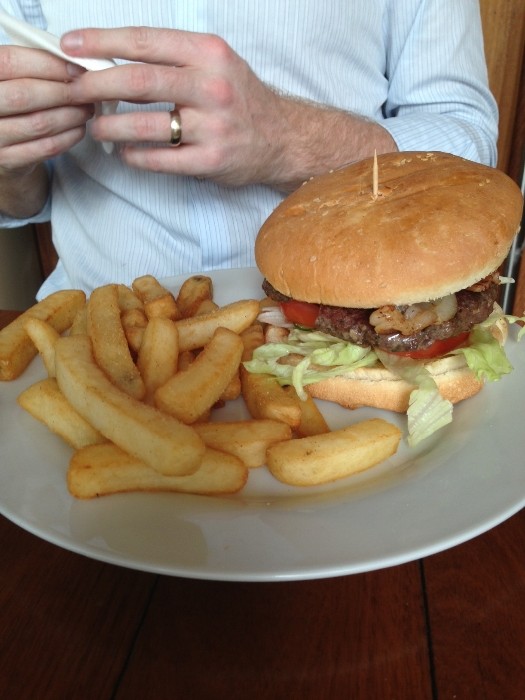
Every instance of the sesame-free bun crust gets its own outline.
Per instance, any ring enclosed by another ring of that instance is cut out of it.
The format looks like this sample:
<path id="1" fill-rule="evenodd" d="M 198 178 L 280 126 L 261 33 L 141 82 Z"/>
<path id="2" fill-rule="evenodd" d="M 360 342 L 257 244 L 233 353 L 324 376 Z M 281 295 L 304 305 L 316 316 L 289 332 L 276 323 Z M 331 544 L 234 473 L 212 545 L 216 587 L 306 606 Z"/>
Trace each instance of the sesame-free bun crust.
<path id="1" fill-rule="evenodd" d="M 378 195 L 373 197 L 373 158 L 361 161 L 342 169 L 313 178 L 284 200 L 263 224 L 255 243 L 255 258 L 260 271 L 275 289 L 297 300 L 347 307 L 372 308 L 388 304 L 407 304 L 435 299 L 467 287 L 494 271 L 505 259 L 521 219 L 523 200 L 519 186 L 501 171 L 444 153 L 402 152 L 378 155 Z"/>

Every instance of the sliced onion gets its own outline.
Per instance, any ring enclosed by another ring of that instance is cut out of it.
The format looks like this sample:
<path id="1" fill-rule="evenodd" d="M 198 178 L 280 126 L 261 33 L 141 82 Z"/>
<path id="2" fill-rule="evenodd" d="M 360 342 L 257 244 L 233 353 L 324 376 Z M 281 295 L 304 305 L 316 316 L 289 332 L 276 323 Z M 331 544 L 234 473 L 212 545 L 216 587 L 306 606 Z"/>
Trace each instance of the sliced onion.
<path id="1" fill-rule="evenodd" d="M 442 323 L 449 320 L 454 317 L 457 312 L 457 300 L 455 294 L 450 294 L 444 297 L 443 297 L 435 302 L 435 311 L 438 323 Z"/>
<path id="2" fill-rule="evenodd" d="M 293 324 L 288 321 L 280 306 L 273 306 L 262 310 L 258 315 L 258 319 L 260 322 L 284 328 L 292 328 Z"/>
<path id="3" fill-rule="evenodd" d="M 436 315 L 435 310 L 432 306 L 427 308 L 426 307 L 420 308 L 418 313 L 414 314 L 412 318 L 407 318 L 404 333 L 406 336 L 418 332 L 431 325 L 436 322 Z"/>
<path id="4" fill-rule="evenodd" d="M 385 306 L 379 308 L 372 312 L 369 319 L 370 323 L 374 326 L 377 333 L 382 334 L 391 333 L 397 331 L 406 336 L 416 333 L 436 323 L 442 323 L 451 319 L 457 313 L 457 302 L 455 293 L 432 302 L 425 302 L 412 304 L 405 307 Z"/>
<path id="5" fill-rule="evenodd" d="M 409 305 L 403 312 L 405 318 L 410 321 L 424 314 L 432 314 L 432 317 L 434 317 L 434 313 L 433 309 L 434 307 L 433 303 L 429 302 L 422 302 Z"/>

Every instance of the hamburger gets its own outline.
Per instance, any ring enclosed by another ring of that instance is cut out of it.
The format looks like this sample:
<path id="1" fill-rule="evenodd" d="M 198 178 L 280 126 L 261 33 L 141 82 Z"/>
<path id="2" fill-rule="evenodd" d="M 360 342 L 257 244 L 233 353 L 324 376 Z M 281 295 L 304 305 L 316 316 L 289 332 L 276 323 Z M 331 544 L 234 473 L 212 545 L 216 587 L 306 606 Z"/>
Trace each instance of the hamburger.
<path id="1" fill-rule="evenodd" d="M 498 306 L 501 284 L 509 282 L 498 274 L 522 219 L 523 197 L 515 182 L 499 170 L 444 153 L 396 152 L 357 162 L 345 168 L 315 177 L 285 199 L 265 221 L 255 241 L 255 260 L 264 278 L 263 289 L 276 305 L 260 317 L 271 326 L 286 329 L 270 336 L 279 341 L 260 347 L 247 367 L 251 371 L 275 374 L 282 384 L 293 383 L 298 391 L 351 408 L 367 406 L 399 412 L 409 411 L 409 432 L 414 443 L 451 420 L 451 405 L 477 394 L 487 379 L 496 379 L 512 370 L 503 350 L 509 319 Z"/>

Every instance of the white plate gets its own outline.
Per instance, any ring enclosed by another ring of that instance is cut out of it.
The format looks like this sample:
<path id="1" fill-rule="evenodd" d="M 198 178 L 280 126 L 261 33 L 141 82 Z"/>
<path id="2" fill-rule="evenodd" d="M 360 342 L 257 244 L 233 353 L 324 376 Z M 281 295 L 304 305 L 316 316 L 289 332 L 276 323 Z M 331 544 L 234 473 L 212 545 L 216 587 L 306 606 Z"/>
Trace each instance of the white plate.
<path id="1" fill-rule="evenodd" d="M 519 511 L 525 503 L 523 388 L 525 384 L 525 346 L 518 346 L 513 337 L 508 342 L 508 354 L 515 367 L 513 375 L 485 388 L 479 395 L 455 407 L 453 423 L 415 451 L 402 444 L 396 456 L 380 466 L 326 487 L 305 488 L 287 487 L 275 481 L 265 468 L 251 471 L 248 484 L 241 494 L 226 498 L 165 494 L 122 494 L 85 502 L 74 500 L 67 492 L 65 478 L 70 449 L 15 404 L 20 390 L 44 375 L 40 359 L 35 360 L 20 380 L 0 386 L 0 511 L 9 519 L 43 539 L 92 558 L 146 571 L 196 578 L 237 581 L 264 581 L 320 578 L 367 571 L 407 562 L 451 547 L 484 532 Z M 260 274 L 255 270 L 224 270 L 211 273 L 219 303 L 262 295 Z M 364 409 L 351 412 L 323 402 L 321 408 L 333 428 L 380 414 L 405 429 L 405 417 Z M 221 413 L 219 418 L 245 416 L 240 400 Z M 172 278 L 166 282 L 176 290 L 183 278 Z"/>

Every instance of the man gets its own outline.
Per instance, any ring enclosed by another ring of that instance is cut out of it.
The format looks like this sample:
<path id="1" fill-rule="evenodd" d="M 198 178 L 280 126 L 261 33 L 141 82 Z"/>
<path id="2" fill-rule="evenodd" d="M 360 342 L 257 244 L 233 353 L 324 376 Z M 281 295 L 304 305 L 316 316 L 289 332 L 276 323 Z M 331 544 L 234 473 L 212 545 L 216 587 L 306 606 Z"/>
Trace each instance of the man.
<path id="1" fill-rule="evenodd" d="M 376 153 L 397 150 L 442 150 L 494 165 L 496 161 L 497 109 L 488 90 L 478 0 L 376 0 L 370 3 L 260 0 L 257 4 L 242 0 L 220 4 L 204 0 L 178 3 L 130 1 L 125 3 L 19 0 L 2 1 L 2 9 L 62 37 L 62 49 L 71 56 L 112 57 L 117 67 L 87 74 L 60 59 L 27 48 L 0 46 L 0 226 L 10 226 L 51 218 L 60 263 L 41 291 L 41 296 L 64 286 L 89 289 L 104 282 L 128 282 L 145 272 L 161 276 L 253 264 L 253 241 L 261 224 L 286 193 L 314 175 Z M 91 119 L 96 102 L 119 101 L 117 113 Z M 99 142 L 116 144 L 109 157 Z M 67 32 L 77 27 L 104 27 L 100 29 Z"/>

